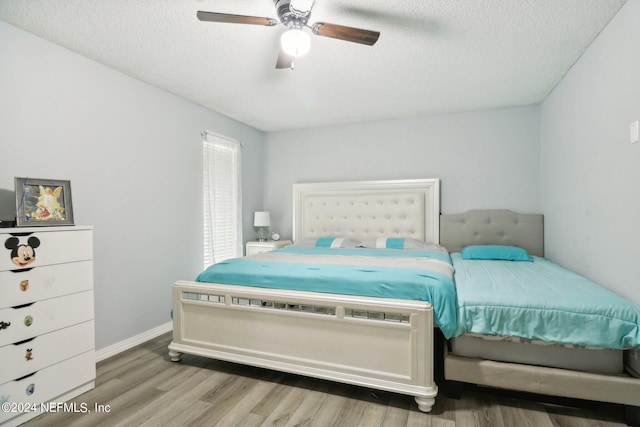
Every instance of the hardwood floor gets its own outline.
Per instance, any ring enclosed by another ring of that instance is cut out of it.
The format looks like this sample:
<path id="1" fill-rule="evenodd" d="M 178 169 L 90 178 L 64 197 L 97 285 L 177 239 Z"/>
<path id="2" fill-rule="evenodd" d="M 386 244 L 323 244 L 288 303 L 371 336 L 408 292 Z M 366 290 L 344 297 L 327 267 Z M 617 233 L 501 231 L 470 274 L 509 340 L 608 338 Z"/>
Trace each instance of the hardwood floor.
<path id="1" fill-rule="evenodd" d="M 513 395 L 475 388 L 466 390 L 460 400 L 445 397 L 442 389 L 431 414 L 419 412 L 412 397 L 240 365 L 185 354 L 180 364 L 169 361 L 167 347 L 172 337 L 168 333 L 155 339 L 99 363 L 97 369 L 96 388 L 74 399 L 77 404 L 86 404 L 91 413 L 84 414 L 67 412 L 44 414 L 24 424 L 25 427 L 90 426 L 274 426 L 418 426 L 451 427 L 482 426 L 500 427 L 525 426 L 557 427 L 587 426 L 624 426 L 624 410 L 618 405 L 579 402 L 583 407 L 544 403 Z M 95 411 L 95 405 L 99 405 L 104 411 Z"/>

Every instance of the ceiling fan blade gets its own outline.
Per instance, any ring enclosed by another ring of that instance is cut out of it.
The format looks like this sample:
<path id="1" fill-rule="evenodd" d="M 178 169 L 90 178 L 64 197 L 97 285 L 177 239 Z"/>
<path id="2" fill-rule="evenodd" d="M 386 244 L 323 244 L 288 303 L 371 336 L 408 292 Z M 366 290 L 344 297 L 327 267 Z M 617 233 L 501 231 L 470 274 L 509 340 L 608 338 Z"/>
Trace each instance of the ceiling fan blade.
<path id="1" fill-rule="evenodd" d="M 363 44 L 371 46 L 375 44 L 380 36 L 379 32 L 332 24 L 320 22 L 313 24 L 312 32 L 317 35 Z"/>
<path id="2" fill-rule="evenodd" d="M 286 53 L 281 49 L 279 53 L 276 65 L 276 69 L 281 69 L 292 68 L 293 61 L 293 57 L 289 55 Z"/>
<path id="3" fill-rule="evenodd" d="M 213 12 L 197 11 L 197 17 L 200 21 L 215 22 L 230 23 L 247 24 L 256 25 L 273 26 L 277 24 L 277 20 L 272 18 L 267 18 L 250 16 L 227 14 Z"/>

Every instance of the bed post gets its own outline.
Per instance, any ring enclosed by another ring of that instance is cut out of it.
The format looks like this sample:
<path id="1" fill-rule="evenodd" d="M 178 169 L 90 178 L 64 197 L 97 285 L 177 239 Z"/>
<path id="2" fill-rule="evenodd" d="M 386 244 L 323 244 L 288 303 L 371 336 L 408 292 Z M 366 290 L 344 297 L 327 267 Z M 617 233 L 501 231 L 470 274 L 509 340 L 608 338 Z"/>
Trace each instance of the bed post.
<path id="1" fill-rule="evenodd" d="M 419 397 L 415 397 L 415 400 L 417 404 L 420 411 L 427 413 L 431 411 L 433 406 L 435 403 L 435 398 Z"/>

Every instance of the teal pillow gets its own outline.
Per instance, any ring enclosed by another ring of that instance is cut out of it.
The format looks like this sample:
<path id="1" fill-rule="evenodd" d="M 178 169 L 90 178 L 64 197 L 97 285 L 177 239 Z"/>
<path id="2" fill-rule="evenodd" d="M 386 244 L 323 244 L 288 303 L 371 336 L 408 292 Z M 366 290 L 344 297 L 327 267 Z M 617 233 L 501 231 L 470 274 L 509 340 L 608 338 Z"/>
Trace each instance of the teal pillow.
<path id="1" fill-rule="evenodd" d="M 335 243 L 339 246 L 341 242 L 339 241 L 335 241 L 339 238 L 333 237 L 321 237 L 323 238 L 318 238 L 315 243 L 315 247 L 324 247 L 329 248 L 334 247 Z"/>
<path id="2" fill-rule="evenodd" d="M 474 245 L 465 247 L 462 251 L 462 259 L 481 260 L 497 260 L 520 261 L 533 261 L 533 259 L 525 249 L 513 246 L 493 245 Z"/>

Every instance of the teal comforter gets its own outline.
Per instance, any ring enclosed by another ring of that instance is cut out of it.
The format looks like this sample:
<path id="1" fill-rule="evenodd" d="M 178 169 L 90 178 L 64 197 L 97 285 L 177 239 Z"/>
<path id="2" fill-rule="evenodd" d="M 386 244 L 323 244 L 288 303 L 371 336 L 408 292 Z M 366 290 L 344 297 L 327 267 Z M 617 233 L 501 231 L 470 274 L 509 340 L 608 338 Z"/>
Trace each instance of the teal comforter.
<path id="1" fill-rule="evenodd" d="M 535 257 L 533 262 L 463 260 L 460 253 L 452 253 L 451 257 L 455 268 L 455 279 L 459 304 L 458 325 L 455 336 L 465 333 L 512 336 L 557 343 L 618 349 L 629 348 L 640 348 L 640 307 L 585 278 L 563 268 L 543 258 Z"/>
<path id="2" fill-rule="evenodd" d="M 446 337 L 451 337 L 456 328 L 456 296 L 453 281 L 453 268 L 448 253 L 386 249 L 345 249 L 305 248 L 292 246 L 274 251 L 228 260 L 212 265 L 197 277 L 197 282 L 204 282 L 340 294 L 426 301 L 432 305 L 434 310 L 434 320 Z"/>

